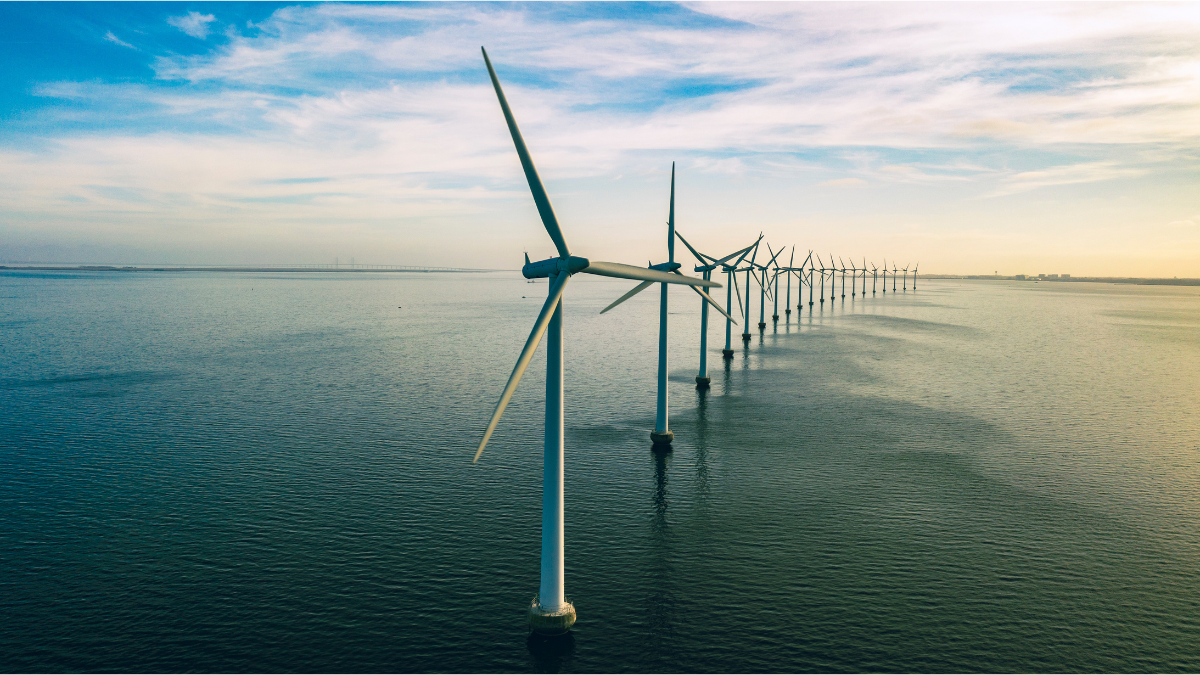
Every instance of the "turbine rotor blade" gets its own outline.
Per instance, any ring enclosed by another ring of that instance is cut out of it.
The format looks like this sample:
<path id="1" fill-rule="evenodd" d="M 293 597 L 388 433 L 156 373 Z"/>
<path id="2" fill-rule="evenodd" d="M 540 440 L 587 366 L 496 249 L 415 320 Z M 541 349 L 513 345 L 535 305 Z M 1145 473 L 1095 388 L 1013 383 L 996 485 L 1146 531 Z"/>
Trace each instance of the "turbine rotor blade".
<path id="1" fill-rule="evenodd" d="M 592 261 L 587 268 L 584 268 L 581 272 L 595 275 L 618 278 L 665 283 L 680 284 L 718 288 L 722 286 L 720 283 L 691 277 L 617 263 L 597 261 Z"/>
<path id="2" fill-rule="evenodd" d="M 742 307 L 741 294 L 739 286 L 737 280 L 737 274 L 733 273 L 731 276 L 734 286 L 734 294 L 738 302 L 739 308 L 739 314 L 745 316 L 746 314 Z"/>
<path id="3" fill-rule="evenodd" d="M 570 253 L 549 200 L 504 94 L 497 76 L 485 50 L 481 47 L 486 66 L 504 115 L 536 205 L 544 225 L 562 258 L 570 257 Z"/>
<path id="4" fill-rule="evenodd" d="M 693 255 L 698 259 L 702 266 L 710 263 L 705 260 L 714 260 L 710 256 L 706 256 L 700 253 L 681 235 L 677 229 L 674 232 L 675 236 L 679 238 Z"/>
<path id="5" fill-rule="evenodd" d="M 656 282 L 648 281 L 644 281 L 625 294 L 602 310 L 599 314 L 603 314 L 650 286 Z"/>
<path id="6" fill-rule="evenodd" d="M 745 248 L 730 254 L 719 260 L 714 260 L 714 265 L 719 265 L 723 264 L 727 261 L 736 256 L 743 255 L 748 252 L 753 246 L 753 244 Z M 740 258 L 737 264 L 735 262 L 734 267 L 740 262 Z"/>
<path id="7" fill-rule="evenodd" d="M 694 286 L 689 287 L 715 308 L 722 315 L 729 319 L 735 326 L 738 322 L 726 312 L 714 299 L 701 289 Z M 674 274 L 681 274 L 677 270 Z"/>
<path id="8" fill-rule="evenodd" d="M 559 274 L 552 285 L 546 300 L 498 402 L 472 462 L 477 462 L 496 427 L 520 380 L 535 352 L 555 310 L 561 300 L 565 286 L 570 276 L 569 274 Z"/>

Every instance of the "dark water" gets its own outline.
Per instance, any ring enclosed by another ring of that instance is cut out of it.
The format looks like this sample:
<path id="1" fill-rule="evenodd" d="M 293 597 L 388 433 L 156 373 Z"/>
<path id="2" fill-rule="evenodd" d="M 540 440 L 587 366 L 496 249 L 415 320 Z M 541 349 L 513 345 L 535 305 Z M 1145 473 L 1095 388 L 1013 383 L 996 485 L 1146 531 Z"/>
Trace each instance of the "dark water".
<path id="1" fill-rule="evenodd" d="M 37 273 L 0 274 L 0 668 L 6 671 L 1200 671 L 1200 296 L 1195 288 L 921 281 L 919 291 L 849 301 L 766 331 L 724 368 L 716 351 L 709 394 L 694 390 L 699 303 L 684 289 L 673 295 L 672 454 L 652 454 L 657 293 L 647 293 L 602 317 L 596 313 L 628 284 L 577 278 L 566 290 L 567 592 L 580 617 L 568 641 L 528 641 L 523 612 L 538 586 L 543 357 L 536 358 L 480 464 L 469 464 L 476 443 L 547 289 L 512 276 Z"/>

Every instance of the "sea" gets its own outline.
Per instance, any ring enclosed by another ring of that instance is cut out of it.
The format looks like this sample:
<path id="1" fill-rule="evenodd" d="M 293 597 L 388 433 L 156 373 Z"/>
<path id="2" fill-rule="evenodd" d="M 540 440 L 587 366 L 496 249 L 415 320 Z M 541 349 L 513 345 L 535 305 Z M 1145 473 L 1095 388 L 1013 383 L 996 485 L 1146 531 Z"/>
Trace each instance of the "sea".
<path id="1" fill-rule="evenodd" d="M 698 390 L 700 299 L 685 287 L 670 291 L 669 374 L 671 452 L 653 451 L 659 307 L 654 289 L 600 315 L 632 283 L 577 275 L 565 290 L 566 592 L 579 614 L 572 633 L 552 640 L 529 635 L 525 616 L 539 577 L 544 348 L 539 351 L 478 464 L 471 457 L 549 288 L 518 274 L 40 271 L 0 270 L 0 671 L 12 672 L 1200 672 L 1200 288 L 1089 283 L 929 280 L 809 306 L 781 284 L 777 323 L 773 299 L 751 292 L 749 342 L 733 327 L 733 358 L 723 359 L 724 319 L 709 317 L 709 390 Z"/>

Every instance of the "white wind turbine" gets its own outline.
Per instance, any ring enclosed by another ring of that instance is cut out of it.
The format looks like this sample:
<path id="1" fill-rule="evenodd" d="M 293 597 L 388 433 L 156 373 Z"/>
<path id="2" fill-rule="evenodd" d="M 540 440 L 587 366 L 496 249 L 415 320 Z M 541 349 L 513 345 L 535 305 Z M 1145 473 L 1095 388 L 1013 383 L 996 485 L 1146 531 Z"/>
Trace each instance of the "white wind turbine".
<path id="1" fill-rule="evenodd" d="M 673 439 L 673 434 L 669 429 L 668 390 L 667 374 L 668 368 L 667 340 L 668 328 L 668 283 L 661 283 L 660 304 L 658 384 L 655 428 L 650 434 L 653 446 L 665 449 L 669 447 Z M 673 162 L 672 169 L 671 188 L 667 237 L 668 251 L 668 262 L 650 266 L 648 269 L 679 274 L 680 264 L 674 261 L 674 241 L 675 237 L 674 222 L 675 168 Z M 711 304 L 724 314 L 724 310 L 708 294 L 693 286 L 691 287 L 706 301 L 702 303 L 702 341 L 706 339 L 707 319 L 707 304 Z M 601 314 L 605 313 L 646 288 L 654 282 L 644 281 L 602 310 Z M 702 360 L 706 356 L 702 350 Z"/>
<path id="2" fill-rule="evenodd" d="M 790 317 L 791 312 L 790 305 L 790 293 L 791 279 L 794 274 L 793 268 L 795 249 L 795 244 L 792 247 L 792 252 L 790 256 L 787 271 L 787 286 L 785 304 L 785 316 Z"/>
<path id="3" fill-rule="evenodd" d="M 733 270 L 758 242 L 720 259 L 698 252 L 677 230 L 674 235 L 679 238 L 697 259 L 700 264 L 694 268 L 696 272 L 701 272 L 706 280 L 710 279 L 713 271 L 720 266 L 727 275 L 731 275 Z M 707 337 L 708 305 L 707 301 L 702 301 L 700 356 L 699 372 L 696 378 L 698 388 L 707 388 L 711 381 L 707 374 Z M 725 310 L 718 309 L 726 319 L 726 338 L 723 353 L 724 358 L 732 358 L 733 354 L 731 347 L 731 326 L 737 322 L 731 317 L 732 305 L 732 283 L 727 288 L 727 306 Z M 731 266 L 727 262 L 737 256 L 741 256 Z"/>
<path id="4" fill-rule="evenodd" d="M 760 320 L 758 324 L 760 331 L 764 330 L 766 326 L 765 319 L 765 300 L 769 297 L 773 297 L 771 290 L 771 282 L 767 280 L 770 265 L 774 263 L 776 258 L 782 253 L 783 249 L 774 254 L 768 243 L 768 250 L 772 257 L 765 265 L 757 265 L 759 271 L 755 275 L 755 279 L 760 287 Z M 749 286 L 749 279 L 747 283 Z"/>
<path id="5" fill-rule="evenodd" d="M 559 257 L 526 264 L 521 271 L 526 278 L 550 278 L 548 297 L 538 316 L 486 429 L 473 461 L 478 460 L 544 334 L 548 334 L 547 341 L 541 565 L 540 589 L 529 609 L 529 625 L 537 632 L 553 634 L 566 632 L 575 623 L 576 611 L 564 595 L 563 422 L 563 327 L 562 296 L 570 277 L 579 272 L 626 279 L 716 287 L 720 284 L 617 263 L 597 262 L 571 255 L 547 195 L 509 107 L 487 53 L 483 50 L 485 63 L 542 222 L 559 253 Z"/>

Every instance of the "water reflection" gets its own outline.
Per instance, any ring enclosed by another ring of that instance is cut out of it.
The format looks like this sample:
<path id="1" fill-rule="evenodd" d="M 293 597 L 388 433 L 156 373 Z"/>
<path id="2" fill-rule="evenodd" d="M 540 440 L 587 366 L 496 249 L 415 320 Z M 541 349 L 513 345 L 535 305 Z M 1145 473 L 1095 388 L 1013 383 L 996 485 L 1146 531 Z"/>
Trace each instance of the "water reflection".
<path id="1" fill-rule="evenodd" d="M 530 633 L 527 642 L 527 649 L 534 662 L 534 671 L 544 673 L 555 673 L 573 670 L 571 662 L 575 649 L 575 638 L 573 633 L 569 632 L 563 635 L 551 636 L 546 636 Z"/>
<path id="2" fill-rule="evenodd" d="M 654 465 L 654 490 L 652 499 L 653 515 L 650 524 L 649 558 L 650 564 L 651 589 L 647 603 L 649 636 L 647 645 L 657 654 L 665 636 L 670 631 L 674 612 L 674 567 L 672 561 L 671 535 L 668 516 L 669 507 L 668 470 L 671 454 L 655 450 L 652 454 Z"/>

